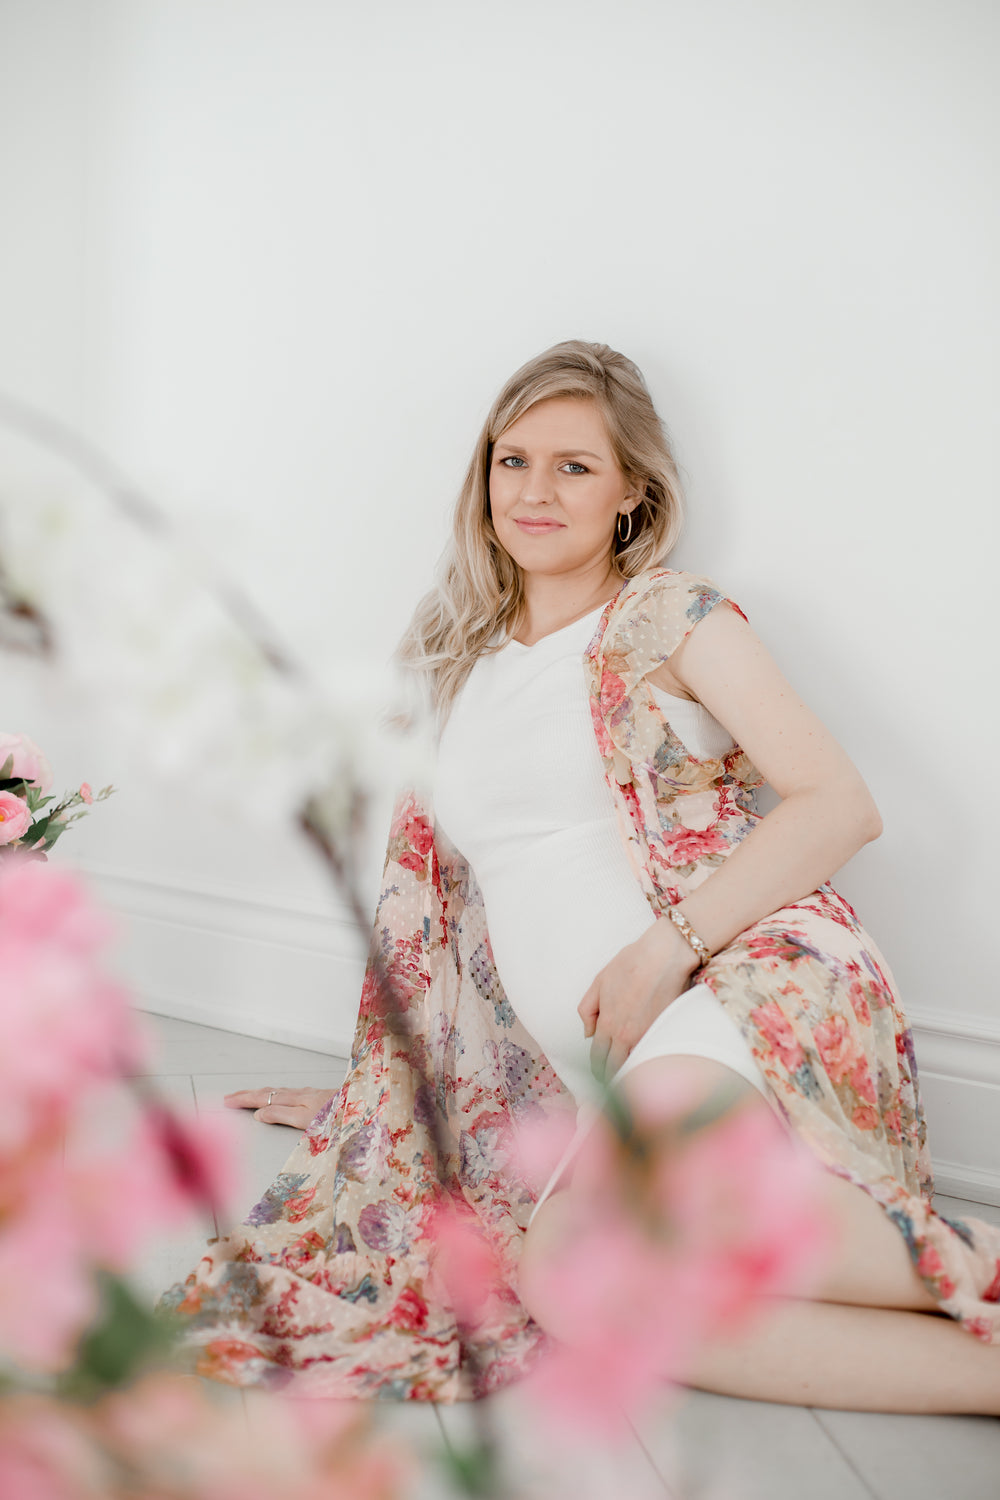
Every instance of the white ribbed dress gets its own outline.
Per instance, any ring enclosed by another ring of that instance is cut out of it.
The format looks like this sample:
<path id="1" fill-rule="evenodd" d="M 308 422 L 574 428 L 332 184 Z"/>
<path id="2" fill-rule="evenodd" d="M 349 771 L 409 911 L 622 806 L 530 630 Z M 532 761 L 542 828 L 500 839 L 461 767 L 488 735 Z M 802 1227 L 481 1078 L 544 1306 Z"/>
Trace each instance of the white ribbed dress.
<path id="1" fill-rule="evenodd" d="M 594 734 L 582 660 L 603 608 L 597 610 L 529 646 L 514 641 L 477 661 L 455 702 L 440 739 L 434 791 L 435 817 L 441 829 L 470 863 L 481 890 L 497 971 L 513 1010 L 589 1118 L 598 1092 L 577 1006 L 599 970 L 623 947 L 636 939 L 656 920 L 627 859 Z M 631 1052 L 622 1072 L 649 1057 L 680 1053 L 711 1057 L 733 1068 L 768 1097 L 770 1092 L 742 1035 L 706 984 L 695 984 L 662 1012 Z M 653 689 L 677 737 L 698 757 L 721 755 L 734 741 L 702 705 Z"/>

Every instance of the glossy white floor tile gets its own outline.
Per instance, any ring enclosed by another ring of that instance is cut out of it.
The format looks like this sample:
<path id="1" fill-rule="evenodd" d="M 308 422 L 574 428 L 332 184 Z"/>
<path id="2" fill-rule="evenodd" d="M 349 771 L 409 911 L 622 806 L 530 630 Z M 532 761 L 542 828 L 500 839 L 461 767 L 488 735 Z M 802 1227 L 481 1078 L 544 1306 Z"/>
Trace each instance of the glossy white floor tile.
<path id="1" fill-rule="evenodd" d="M 871 1500 L 872 1492 L 847 1457 L 809 1409 L 727 1397 L 699 1391 L 683 1391 L 675 1401 L 664 1401 L 661 1415 L 636 1419 L 636 1430 L 672 1493 L 684 1500 L 694 1496 L 719 1494 L 730 1500 Z"/>
<path id="2" fill-rule="evenodd" d="M 816 1411 L 816 1417 L 865 1480 L 876 1500 L 996 1500 L 1000 1493 L 1000 1418 L 985 1416 L 922 1416 L 838 1411 Z"/>
<path id="3" fill-rule="evenodd" d="M 934 1194 L 934 1207 L 946 1217 L 962 1219 L 971 1216 L 992 1224 L 1000 1226 L 1000 1205 L 973 1203 L 939 1194 Z"/>
<path id="4" fill-rule="evenodd" d="M 629 1500 L 662 1500 L 673 1495 L 657 1466 L 632 1430 L 620 1441 L 609 1441 L 576 1432 L 569 1436 L 543 1421 L 519 1388 L 512 1387 L 488 1400 L 489 1418 L 495 1429 L 501 1457 L 501 1476 L 518 1500 L 606 1500 L 606 1496 Z M 439 1406 L 442 1424 L 449 1442 L 460 1448 L 470 1445 L 476 1430 L 477 1408 L 469 1402 Z"/>
<path id="5" fill-rule="evenodd" d="M 156 1065 L 149 1070 L 161 1075 L 178 1073 L 197 1074 L 238 1071 L 243 1069 L 259 1071 L 274 1063 L 288 1070 L 309 1072 L 314 1067 L 330 1061 L 328 1054 L 271 1042 L 185 1021 L 146 1014 L 144 1019 L 151 1025 L 157 1038 Z"/>

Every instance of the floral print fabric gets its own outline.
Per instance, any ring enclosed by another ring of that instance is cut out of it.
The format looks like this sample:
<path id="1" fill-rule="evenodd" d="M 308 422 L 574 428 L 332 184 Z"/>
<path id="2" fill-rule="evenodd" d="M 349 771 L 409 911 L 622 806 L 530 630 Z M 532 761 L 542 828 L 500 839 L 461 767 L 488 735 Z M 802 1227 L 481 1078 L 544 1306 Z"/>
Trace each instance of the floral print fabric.
<path id="1" fill-rule="evenodd" d="M 185 1317 L 201 1374 L 235 1383 L 287 1384 L 305 1393 L 454 1401 L 497 1388 L 525 1370 L 546 1340 L 516 1295 L 519 1251 L 536 1195 L 513 1164 L 518 1128 L 545 1113 L 574 1110 L 573 1100 L 515 1016 L 493 965 L 482 903 L 471 871 L 435 832 L 430 810 L 409 794 L 396 805 L 374 931 L 406 1002 L 407 1037 L 393 1039 L 378 1016 L 371 970 L 365 979 L 349 1072 L 339 1093 L 311 1125 L 274 1182 L 238 1229 L 210 1245 L 197 1270 L 163 1299 Z M 922 1279 L 943 1310 L 985 1342 L 1000 1342 L 1000 1230 L 975 1218 L 952 1220 L 937 1214 L 912 1037 L 887 965 L 848 903 L 828 884 L 761 920 L 716 954 L 702 974 L 747 1039 L 787 1123 L 827 1167 L 870 1193 L 900 1230 Z M 628 582 L 606 609 L 584 659 L 595 733 L 636 877 L 657 915 L 705 880 L 759 821 L 753 794 L 763 779 L 738 746 L 717 760 L 694 758 L 674 734 L 647 681 L 710 609 L 727 600 L 707 578 L 656 568 Z M 497 1280 L 482 1323 L 461 1336 L 438 1272 L 428 1225 L 443 1192 L 462 1197 L 480 1217 L 496 1254 Z M 446 1131 L 447 1160 L 439 1183 L 429 1122 L 435 1109 Z"/>

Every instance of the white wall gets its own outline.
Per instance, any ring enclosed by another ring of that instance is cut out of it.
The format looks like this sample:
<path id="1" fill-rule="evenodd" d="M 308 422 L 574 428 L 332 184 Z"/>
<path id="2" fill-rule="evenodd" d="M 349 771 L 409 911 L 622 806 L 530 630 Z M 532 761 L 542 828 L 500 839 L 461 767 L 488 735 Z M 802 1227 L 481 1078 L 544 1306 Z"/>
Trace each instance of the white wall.
<path id="1" fill-rule="evenodd" d="M 997 199 L 989 190 L 996 126 L 997 10 L 974 0 L 707 0 L 707 4 L 439 0 L 360 6 L 308 0 L 102 0 L 8 4 L 0 20 L 23 87 L 5 101 L 4 196 L 17 229 L 0 301 L 14 332 L 0 344 L 0 380 L 69 413 L 214 550 L 332 685 L 345 659 L 385 660 L 428 578 L 475 434 L 498 386 L 523 359 L 567 336 L 605 340 L 636 359 L 672 432 L 686 477 L 691 521 L 674 563 L 710 574 L 740 602 L 791 678 L 860 764 L 882 809 L 886 832 L 838 878 L 888 956 L 914 1019 L 936 1113 L 954 1120 L 947 1079 L 977 1080 L 996 1119 L 1000 1002 L 990 963 L 997 885 L 989 755 L 997 741 L 994 595 Z M 151 1005 L 268 1033 L 343 1046 L 354 1016 L 357 958 L 314 859 L 287 835 L 267 840 L 205 806 L 193 825 L 169 814 L 170 793 L 128 762 L 129 782 L 76 842 L 132 925 L 128 960 Z M 67 728 L 58 692 L 22 684 L 18 699 L 73 766 L 115 760 L 82 704 Z M 942 1156 L 989 1175 L 1000 1167 L 971 1115 Z"/>

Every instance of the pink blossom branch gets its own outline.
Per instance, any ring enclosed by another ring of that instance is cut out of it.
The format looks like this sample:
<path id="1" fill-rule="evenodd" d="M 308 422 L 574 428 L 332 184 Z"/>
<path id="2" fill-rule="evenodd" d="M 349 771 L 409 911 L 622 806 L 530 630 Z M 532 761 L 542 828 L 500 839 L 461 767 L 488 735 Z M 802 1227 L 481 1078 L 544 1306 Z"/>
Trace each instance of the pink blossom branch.
<path id="1" fill-rule="evenodd" d="M 0 390 L 0 423 L 66 463 L 105 496 L 116 510 L 156 540 L 178 543 L 177 529 L 164 510 L 134 484 L 122 476 L 108 458 L 95 445 L 61 421 Z M 206 584 L 241 633 L 256 646 L 270 666 L 282 676 L 294 678 L 306 676 L 301 665 L 277 639 L 275 631 L 246 593 L 231 580 L 216 573 Z M 3 571 L 0 566 L 0 601 L 5 611 L 39 623 L 45 650 L 51 650 L 52 632 L 37 611 L 22 599 L 10 599 L 5 592 Z"/>
<path id="2" fill-rule="evenodd" d="M 6 393 L 0 392 L 0 422 L 66 463 L 96 487 L 119 513 L 146 532 L 155 543 L 177 544 L 176 531 L 163 509 L 123 476 L 99 449 L 65 424 Z M 214 1215 L 219 1208 L 218 1195 L 178 1121 L 149 1078 L 131 1078 L 126 1080 L 142 1102 L 182 1185 L 193 1200 Z M 291 653 L 277 642 L 276 632 L 244 592 L 215 572 L 203 581 L 243 636 L 255 646 L 268 666 L 282 677 L 306 681 L 307 673 Z M 341 853 L 311 800 L 299 811 L 299 826 L 321 853 L 360 934 L 370 927 L 350 862 Z M 379 1008 L 392 1039 L 406 1051 L 412 1069 L 434 1098 L 433 1080 L 419 1056 L 414 1055 L 393 978 L 373 938 L 369 947 Z M 0 558 L 0 616 L 29 623 L 36 634 L 36 654 L 53 654 L 56 633 L 39 608 L 16 596 L 6 581 Z M 488 1477 L 492 1494 L 499 1495 L 498 1444 L 487 1402 L 477 1401 L 475 1405 L 479 1473 Z M 430 1130 L 436 1156 L 438 1180 L 443 1190 L 448 1152 L 439 1114 L 434 1108 Z M 474 1343 L 467 1337 L 462 1340 L 474 1390 L 480 1385 L 481 1362 Z M 454 1299 L 460 1337 L 469 1331 L 458 1311 L 461 1295 Z M 11 644 L 0 635 L 0 645 Z"/>

